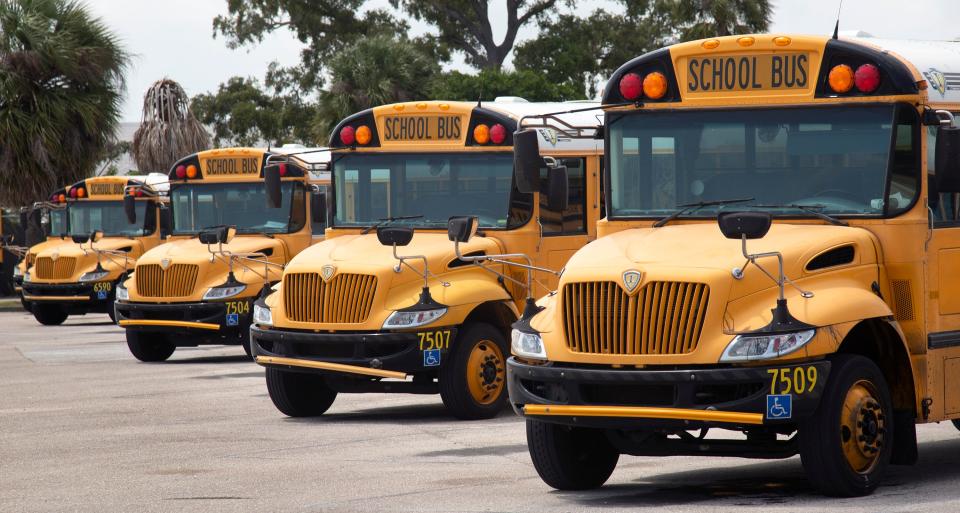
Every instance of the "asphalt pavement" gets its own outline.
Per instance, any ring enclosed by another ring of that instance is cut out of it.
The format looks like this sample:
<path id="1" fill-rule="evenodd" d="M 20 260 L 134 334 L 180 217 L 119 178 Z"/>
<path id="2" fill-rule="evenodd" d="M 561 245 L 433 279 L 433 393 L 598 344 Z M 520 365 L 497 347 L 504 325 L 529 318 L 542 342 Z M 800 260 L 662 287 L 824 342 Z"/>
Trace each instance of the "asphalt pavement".
<path id="1" fill-rule="evenodd" d="M 542 484 L 527 455 L 523 422 L 507 410 L 494 420 L 465 422 L 447 416 L 438 396 L 385 395 L 341 395 L 326 416 L 308 420 L 288 419 L 278 412 L 267 397 L 262 369 L 245 358 L 239 345 L 179 349 L 167 363 L 141 364 L 128 354 L 121 331 L 104 315 L 73 316 L 61 327 L 41 327 L 27 313 L 6 311 L 0 315 L 0 512 L 84 511 L 469 512 L 665 511 L 670 512 L 771 511 L 868 511 L 873 512 L 960 511 L 960 433 L 949 423 L 920 426 L 920 463 L 912 467 L 893 467 L 881 489 L 871 497 L 841 500 L 819 496 L 805 480 L 799 459 L 764 461 L 730 458 L 645 458 L 624 456 L 605 488 L 588 492 L 557 492 Z"/>

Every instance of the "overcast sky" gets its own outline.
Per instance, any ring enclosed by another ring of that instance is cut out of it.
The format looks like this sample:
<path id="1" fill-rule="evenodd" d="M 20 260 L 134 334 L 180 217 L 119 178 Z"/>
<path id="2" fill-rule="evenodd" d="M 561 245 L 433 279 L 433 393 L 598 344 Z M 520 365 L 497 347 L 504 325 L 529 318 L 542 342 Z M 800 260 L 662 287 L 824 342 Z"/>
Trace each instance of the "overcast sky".
<path id="1" fill-rule="evenodd" d="M 275 60 L 287 66 L 298 63 L 301 44 L 289 33 L 277 33 L 268 37 L 260 44 L 235 50 L 227 48 L 224 38 L 212 38 L 212 18 L 226 12 L 226 0 L 88 0 L 90 8 L 116 31 L 134 58 L 127 80 L 127 97 L 123 111 L 124 121 L 140 122 L 142 95 L 152 82 L 165 76 L 180 82 L 190 95 L 215 90 L 220 83 L 235 75 L 262 77 L 268 63 Z M 840 30 L 862 30 L 879 38 L 954 39 L 960 37 L 960 11 L 957 0 L 844 0 Z M 832 30 L 839 0 L 772 0 L 774 11 L 771 32 L 829 34 Z M 615 3 L 598 0 L 578 2 L 578 12 L 587 12 L 598 7 L 617 8 Z M 494 16 L 494 33 L 500 38 L 505 30 L 505 19 Z M 517 41 L 536 36 L 536 28 L 528 28 L 520 33 Z M 503 13 L 503 0 L 491 0 L 491 12 Z M 420 24 L 412 23 L 414 33 L 421 33 L 428 28 Z M 387 1 L 374 1 L 373 5 L 387 5 Z M 463 68 L 462 63 L 454 63 L 453 67 Z"/>

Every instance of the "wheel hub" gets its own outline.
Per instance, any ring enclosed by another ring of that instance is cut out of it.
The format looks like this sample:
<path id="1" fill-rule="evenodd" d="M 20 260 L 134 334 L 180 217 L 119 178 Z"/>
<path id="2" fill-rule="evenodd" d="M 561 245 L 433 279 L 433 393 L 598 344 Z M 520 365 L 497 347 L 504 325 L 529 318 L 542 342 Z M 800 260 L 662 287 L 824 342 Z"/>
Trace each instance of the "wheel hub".
<path id="1" fill-rule="evenodd" d="M 877 400 L 876 388 L 871 382 L 863 380 L 856 383 L 848 390 L 843 406 L 840 429 L 844 455 L 851 468 L 860 473 L 869 472 L 879 460 L 884 441 L 886 430 L 885 422 L 886 418 L 881 405 Z"/>
<path id="2" fill-rule="evenodd" d="M 467 385 L 474 400 L 481 404 L 490 404 L 498 399 L 504 387 L 505 379 L 505 372 L 504 359 L 499 347 L 491 341 L 483 340 L 474 345 L 469 356 L 467 367 Z"/>

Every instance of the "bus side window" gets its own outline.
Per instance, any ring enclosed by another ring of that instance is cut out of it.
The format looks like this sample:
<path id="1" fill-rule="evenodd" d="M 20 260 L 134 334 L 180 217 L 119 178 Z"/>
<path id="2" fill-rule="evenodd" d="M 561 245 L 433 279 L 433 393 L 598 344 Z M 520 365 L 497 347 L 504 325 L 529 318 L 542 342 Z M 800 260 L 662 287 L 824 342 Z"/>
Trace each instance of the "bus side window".
<path id="1" fill-rule="evenodd" d="M 935 163 L 935 149 L 938 130 L 936 126 L 926 126 L 926 131 L 927 155 L 927 166 L 925 171 L 928 178 L 928 206 L 933 212 L 934 228 L 960 226 L 960 218 L 958 218 L 957 206 L 960 201 L 960 194 L 952 193 L 939 193 L 936 186 Z M 959 112 L 954 112 L 955 116 L 960 116 Z"/>
<path id="2" fill-rule="evenodd" d="M 548 208 L 546 194 L 540 194 L 540 218 L 544 235 L 558 235 L 581 234 L 586 233 L 586 172 L 585 159 L 579 158 L 562 159 L 567 168 L 568 178 L 568 205 L 566 211 L 553 211 Z M 546 177 L 546 169 L 541 169 L 541 176 Z"/>

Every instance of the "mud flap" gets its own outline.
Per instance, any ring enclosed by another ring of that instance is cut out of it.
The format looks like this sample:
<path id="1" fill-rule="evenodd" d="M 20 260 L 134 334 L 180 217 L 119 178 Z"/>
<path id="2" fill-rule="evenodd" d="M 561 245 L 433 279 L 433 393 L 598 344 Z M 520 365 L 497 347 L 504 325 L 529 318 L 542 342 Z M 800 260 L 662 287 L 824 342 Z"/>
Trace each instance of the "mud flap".
<path id="1" fill-rule="evenodd" d="M 894 439 L 894 445 L 890 463 L 896 465 L 911 465 L 915 464 L 918 458 L 918 449 L 917 445 L 915 415 L 912 410 L 895 410 L 893 431 Z"/>

